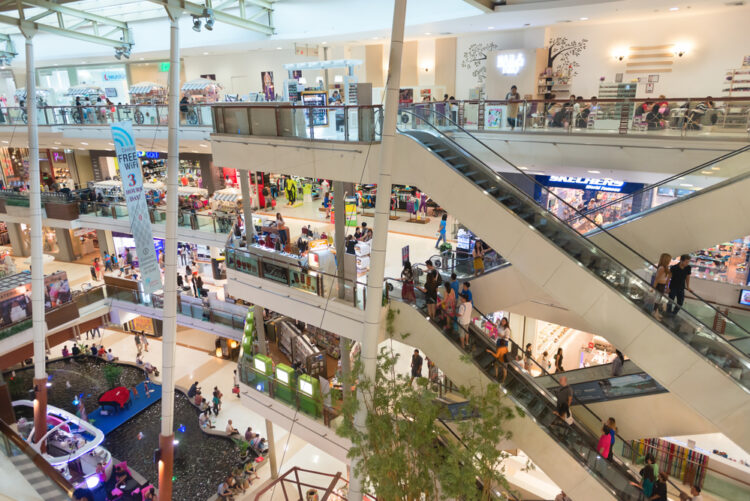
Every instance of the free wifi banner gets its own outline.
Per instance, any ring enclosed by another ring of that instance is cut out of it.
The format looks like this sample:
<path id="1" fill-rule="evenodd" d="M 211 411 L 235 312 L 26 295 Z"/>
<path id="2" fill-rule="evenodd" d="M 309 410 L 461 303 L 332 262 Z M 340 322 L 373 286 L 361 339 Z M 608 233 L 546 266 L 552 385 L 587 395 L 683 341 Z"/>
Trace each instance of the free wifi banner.
<path id="1" fill-rule="evenodd" d="M 143 292 L 149 294 L 163 289 L 160 270 L 154 245 L 148 208 L 143 187 L 143 178 L 132 129 L 132 125 L 130 121 L 112 123 L 111 130 L 122 183 L 122 189 L 126 202 L 132 234 L 135 242 L 141 280 L 143 284 Z"/>

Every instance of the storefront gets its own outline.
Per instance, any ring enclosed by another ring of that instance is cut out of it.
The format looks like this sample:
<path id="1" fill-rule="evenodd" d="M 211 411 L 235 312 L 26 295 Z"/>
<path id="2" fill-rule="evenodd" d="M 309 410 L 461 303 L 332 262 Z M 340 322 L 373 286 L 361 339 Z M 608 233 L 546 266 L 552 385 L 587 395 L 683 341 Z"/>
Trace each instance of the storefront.
<path id="1" fill-rule="evenodd" d="M 609 363 L 615 355 L 615 348 L 603 337 L 571 328 L 539 320 L 536 320 L 536 336 L 532 345 L 532 350 L 536 360 L 541 360 L 545 351 L 554 369 L 555 354 L 562 348 L 563 358 L 563 369 L 570 370 Z"/>
<path id="2" fill-rule="evenodd" d="M 29 174 L 29 154 L 28 149 L 22 148 L 0 148 L 0 166 L 2 170 L 3 184 L 3 188 L 17 188 L 25 190 L 28 182 Z"/>
<path id="3" fill-rule="evenodd" d="M 710 248 L 701 250 L 691 256 L 692 276 L 695 278 L 743 286 L 750 283 L 750 278 L 748 274 L 748 260 L 750 260 L 750 236 L 745 238 L 723 243 Z"/>
<path id="4" fill-rule="evenodd" d="M 634 209 L 638 211 L 643 210 L 645 204 L 650 204 L 651 200 L 644 200 L 640 191 L 645 186 L 640 183 L 629 183 L 614 179 L 566 176 L 546 176 L 538 175 L 534 177 L 539 184 L 535 185 L 534 197 L 537 202 L 562 220 L 567 220 L 575 216 L 575 211 L 589 211 L 622 198 L 621 202 L 608 205 L 605 210 L 592 214 L 592 218 L 599 225 L 616 221 L 632 213 Z M 632 197 L 625 196 L 633 193 L 637 194 Z M 582 219 L 578 225 L 587 223 Z M 549 189 L 543 191 L 542 186 Z M 588 231 L 588 227 L 580 229 Z"/>

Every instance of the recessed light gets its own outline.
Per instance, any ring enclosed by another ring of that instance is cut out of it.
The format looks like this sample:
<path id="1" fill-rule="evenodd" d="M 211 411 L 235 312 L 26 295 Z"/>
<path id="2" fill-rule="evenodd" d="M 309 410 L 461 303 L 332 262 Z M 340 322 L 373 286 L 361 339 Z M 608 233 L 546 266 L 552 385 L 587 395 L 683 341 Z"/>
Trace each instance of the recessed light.
<path id="1" fill-rule="evenodd" d="M 198 146 L 205 148 L 209 147 L 208 146 L 207 144 L 201 144 Z"/>
<path id="2" fill-rule="evenodd" d="M 192 150 L 192 153 L 198 153 L 198 151 L 196 150 Z"/>
<path id="3" fill-rule="evenodd" d="M 424 35 L 428 36 L 432 34 L 431 32 L 425 32 Z"/>
<path id="4" fill-rule="evenodd" d="M 110 142 L 108 142 L 108 145 L 113 146 L 114 146 L 114 143 Z M 58 144 L 60 143 L 55 143 Z"/>
<path id="5" fill-rule="evenodd" d="M 693 185 L 688 183 L 683 183 L 681 184 L 680 185 L 680 186 L 685 187 L 693 187 Z"/>
<path id="6" fill-rule="evenodd" d="M 528 170 L 528 168 L 526 167 L 521 166 L 521 167 L 518 168 L 521 170 Z"/>
<path id="7" fill-rule="evenodd" d="M 55 141 L 54 144 L 59 145 L 62 143 L 60 142 Z"/>
<path id="8" fill-rule="evenodd" d="M 679 7 L 672 7 L 668 10 L 673 11 L 678 11 L 679 9 Z"/>
<path id="9" fill-rule="evenodd" d="M 376 40 L 380 38 L 376 36 L 375 36 L 370 38 L 374 40 Z"/>
<path id="10" fill-rule="evenodd" d="M 281 50 L 284 48 L 282 47 L 276 47 L 276 50 Z"/>
<path id="11" fill-rule="evenodd" d="M 203 52 L 204 57 L 205 56 L 209 55 L 209 52 Z"/>
<path id="12" fill-rule="evenodd" d="M 140 58 L 138 59 L 142 61 L 146 59 L 144 57 L 140 57 Z"/>
<path id="13" fill-rule="evenodd" d="M 78 148 L 78 150 L 85 151 L 85 148 Z"/>
<path id="14" fill-rule="evenodd" d="M 598 174 L 601 172 L 597 170 L 589 170 L 586 172 L 593 174 Z"/>
<path id="15" fill-rule="evenodd" d="M 585 21 L 589 19 L 588 17 L 581 17 L 580 19 L 581 21 Z"/>
<path id="16" fill-rule="evenodd" d="M 320 42 L 322 43 L 320 44 L 324 45 L 328 43 L 327 41 Z"/>
<path id="17" fill-rule="evenodd" d="M 81 64 L 87 64 L 87 62 L 86 61 L 82 61 Z"/>
<path id="18" fill-rule="evenodd" d="M 711 169 L 717 171 L 721 169 L 722 168 L 718 167 L 714 166 L 715 167 L 711 167 Z"/>
<path id="19" fill-rule="evenodd" d="M 9 144 L 9 141 L 5 140 L 3 140 L 2 143 L 7 144 Z"/>
<path id="20" fill-rule="evenodd" d="M 493 26 L 491 26 L 486 29 L 490 30 L 494 30 L 496 28 Z"/>
<path id="21" fill-rule="evenodd" d="M 85 142 L 81 142 L 81 145 L 86 145 L 86 146 L 90 143 Z"/>
<path id="22" fill-rule="evenodd" d="M 702 174 L 707 175 L 711 175 L 714 173 L 711 171 L 701 171 Z"/>

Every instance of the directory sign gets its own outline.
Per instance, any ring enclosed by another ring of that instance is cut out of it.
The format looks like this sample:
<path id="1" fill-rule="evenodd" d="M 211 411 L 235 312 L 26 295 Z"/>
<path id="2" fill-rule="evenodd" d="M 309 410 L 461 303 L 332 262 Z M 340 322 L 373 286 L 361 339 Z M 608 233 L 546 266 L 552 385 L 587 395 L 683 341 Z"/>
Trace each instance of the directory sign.
<path id="1" fill-rule="evenodd" d="M 122 181 L 122 190 L 126 201 L 132 233 L 135 243 L 143 289 L 145 293 L 150 294 L 162 289 L 161 274 L 154 245 L 150 219 L 143 186 L 143 179 L 140 162 L 133 135 L 131 121 L 112 123 L 111 130 Z"/>

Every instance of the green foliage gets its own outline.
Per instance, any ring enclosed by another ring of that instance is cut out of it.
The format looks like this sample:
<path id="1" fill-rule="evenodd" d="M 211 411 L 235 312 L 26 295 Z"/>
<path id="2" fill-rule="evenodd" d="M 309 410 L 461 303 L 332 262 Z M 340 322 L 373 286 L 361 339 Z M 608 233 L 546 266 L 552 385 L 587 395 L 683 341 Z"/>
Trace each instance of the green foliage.
<path id="1" fill-rule="evenodd" d="M 422 379 L 412 386 L 409 377 L 396 372 L 397 355 L 383 347 L 377 359 L 374 381 L 363 376 L 361 361 L 356 362 L 347 385 L 357 380 L 357 393 L 362 397 L 361 402 L 353 395 L 345 399 L 343 406 L 343 423 L 336 432 L 352 441 L 349 455 L 354 461 L 355 474 L 361 474 L 365 480 L 365 489 L 385 501 L 408 501 L 442 499 L 491 500 L 491 488 L 507 487 L 507 482 L 498 466 L 506 455 L 496 447 L 511 435 L 505 430 L 506 423 L 514 417 L 514 410 L 506 405 L 498 386 L 492 385 L 482 389 L 461 388 L 460 392 L 466 397 L 469 406 L 482 417 L 457 423 L 460 434 L 466 433 L 466 447 L 456 442 L 448 442 L 447 447 L 441 446 L 439 440 L 448 431 L 438 419 L 446 409 L 437 399 L 438 395 L 429 388 L 426 380 Z M 477 478 L 482 479 L 487 487 L 483 493 L 476 488 Z"/>
<path id="2" fill-rule="evenodd" d="M 233 442 L 236 444 L 239 449 L 242 456 L 246 455 L 250 446 L 250 443 L 244 440 L 235 438 L 232 438 Z"/>
<path id="3" fill-rule="evenodd" d="M 116 387 L 119 382 L 119 379 L 123 369 L 118 365 L 109 363 L 104 366 L 103 370 L 104 376 L 108 383 L 111 389 L 112 388 Z"/>
<path id="4" fill-rule="evenodd" d="M 29 319 L 13 325 L 7 328 L 0 331 L 0 340 L 14 335 L 18 333 L 26 330 L 32 327 L 32 319 Z"/>

